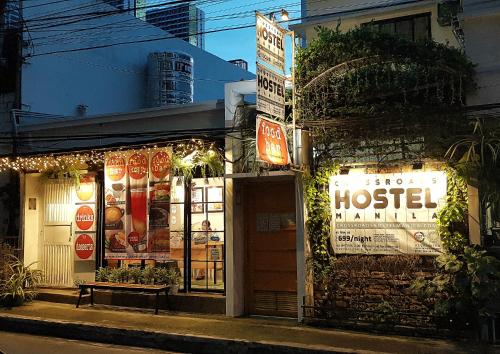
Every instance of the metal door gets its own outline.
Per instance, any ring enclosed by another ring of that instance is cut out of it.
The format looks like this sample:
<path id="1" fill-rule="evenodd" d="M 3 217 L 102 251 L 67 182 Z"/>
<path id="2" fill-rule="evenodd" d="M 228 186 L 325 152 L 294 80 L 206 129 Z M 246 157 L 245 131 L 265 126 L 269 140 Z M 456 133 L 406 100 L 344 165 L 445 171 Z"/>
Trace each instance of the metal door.
<path id="1" fill-rule="evenodd" d="M 44 185 L 44 211 L 42 237 L 42 257 L 43 283 L 48 286 L 67 287 L 73 286 L 73 264 L 72 239 L 73 233 L 72 226 L 74 214 L 74 200 L 75 190 L 73 181 L 65 179 L 48 180 Z"/>
<path id="2" fill-rule="evenodd" d="M 251 314 L 293 317 L 297 317 L 297 290 L 295 206 L 294 180 L 285 182 L 247 184 L 246 192 L 246 293 L 246 312 Z"/>

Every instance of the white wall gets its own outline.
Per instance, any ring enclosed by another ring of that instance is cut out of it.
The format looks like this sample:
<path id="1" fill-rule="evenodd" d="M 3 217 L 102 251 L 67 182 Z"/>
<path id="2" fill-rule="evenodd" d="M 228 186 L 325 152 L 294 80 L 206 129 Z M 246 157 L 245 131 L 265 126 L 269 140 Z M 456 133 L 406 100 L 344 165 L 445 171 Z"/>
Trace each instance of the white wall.
<path id="1" fill-rule="evenodd" d="M 371 1 L 361 0 L 333 0 L 319 1 L 310 0 L 306 2 L 307 10 L 307 16 L 313 16 L 323 14 L 338 13 L 328 18 L 324 17 L 311 18 L 309 25 L 307 22 L 297 27 L 301 27 L 300 32 L 304 34 L 307 42 L 313 39 L 316 35 L 315 27 L 319 25 L 325 27 L 335 29 L 340 23 L 339 30 L 346 31 L 355 28 L 363 23 L 367 23 L 371 21 L 378 21 L 393 18 L 429 13 L 431 14 L 431 35 L 434 40 L 441 43 L 447 43 L 452 46 L 458 47 L 458 43 L 452 32 L 451 26 L 440 26 L 437 22 L 437 6 L 435 1 L 387 0 L 375 0 Z"/>
<path id="2" fill-rule="evenodd" d="M 114 8 L 97 0 L 72 0 L 45 5 L 47 0 L 33 0 L 25 3 L 24 17 L 30 31 L 29 35 L 25 33 L 25 40 L 34 44 L 24 48 L 25 55 L 32 54 L 23 66 L 22 81 L 22 96 L 23 108 L 35 112 L 64 115 L 75 115 L 77 105 L 83 104 L 88 106 L 87 115 L 137 110 L 146 106 L 146 69 L 148 53 L 156 51 L 181 51 L 194 57 L 194 102 L 224 98 L 224 82 L 245 79 L 252 79 L 254 75 L 231 64 L 180 39 L 164 39 L 140 43 L 126 44 L 97 49 L 45 55 L 41 54 L 57 51 L 99 46 L 115 43 L 169 37 L 171 34 L 124 13 L 102 16 L 96 19 L 94 13 L 114 10 Z M 82 21 L 83 15 L 94 17 Z M 74 22 L 65 24 L 61 26 L 61 22 Z"/>
<path id="3" fill-rule="evenodd" d="M 25 183 L 24 204 L 24 225 L 20 226 L 24 228 L 24 260 L 25 264 L 29 264 L 35 261 L 34 268 L 41 269 L 40 237 L 42 228 L 41 223 L 41 215 L 43 199 L 43 188 L 40 182 L 40 174 L 25 174 L 24 183 Z M 36 209 L 32 210 L 29 209 L 29 201 L 30 197 L 36 199 Z"/>
<path id="4" fill-rule="evenodd" d="M 477 92 L 472 96 L 468 97 L 467 104 L 472 105 L 500 103 L 500 49 L 499 45 L 500 35 L 500 1 L 464 0 L 464 11 L 462 21 L 465 40 L 465 50 L 472 62 L 476 64 L 477 81 L 479 88 Z"/>

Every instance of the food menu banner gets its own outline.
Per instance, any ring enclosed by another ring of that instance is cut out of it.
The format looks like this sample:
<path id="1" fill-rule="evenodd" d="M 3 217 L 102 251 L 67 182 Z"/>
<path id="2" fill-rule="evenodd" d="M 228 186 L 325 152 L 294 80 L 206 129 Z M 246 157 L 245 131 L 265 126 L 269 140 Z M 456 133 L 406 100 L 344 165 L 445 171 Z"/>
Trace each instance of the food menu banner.
<path id="1" fill-rule="evenodd" d="M 444 172 L 412 172 L 410 173 L 380 174 L 339 175 L 331 177 L 329 190 L 331 202 L 332 224 L 331 243 L 335 252 L 341 254 L 399 254 L 438 255 L 443 252 L 441 240 L 438 234 L 436 222 L 438 210 L 446 204 L 447 180 Z"/>
<path id="2" fill-rule="evenodd" d="M 149 259 L 164 260 L 169 258 L 169 227 L 168 223 L 170 203 L 170 181 L 171 159 L 172 153 L 170 147 L 150 150 L 138 150 L 115 153 L 107 153 L 105 157 L 105 209 L 104 213 L 105 233 L 105 259 Z"/>
<path id="3" fill-rule="evenodd" d="M 75 230 L 74 244 L 75 258 L 74 256 L 75 261 L 91 261 L 95 260 L 96 221 L 96 192 L 95 175 L 90 173 L 81 176 L 78 184 L 75 189 L 76 196 L 75 201 L 75 216 L 74 220 Z"/>
<path id="4" fill-rule="evenodd" d="M 151 252 L 156 255 L 155 259 L 165 259 L 170 253 L 170 227 L 169 223 L 170 217 L 171 176 L 171 159 L 172 153 L 170 149 L 167 150 L 164 149 L 160 150 L 156 150 L 151 153 L 150 165 L 149 188 L 149 218 L 148 237 Z"/>

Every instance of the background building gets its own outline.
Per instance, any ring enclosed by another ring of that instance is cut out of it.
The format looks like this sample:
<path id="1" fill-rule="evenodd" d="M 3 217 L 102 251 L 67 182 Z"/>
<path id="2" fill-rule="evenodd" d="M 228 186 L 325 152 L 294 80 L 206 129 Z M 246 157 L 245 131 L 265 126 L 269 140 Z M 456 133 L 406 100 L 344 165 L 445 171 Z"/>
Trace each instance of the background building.
<path id="1" fill-rule="evenodd" d="M 248 62 L 242 59 L 235 59 L 233 60 L 229 60 L 229 62 L 245 70 L 248 70 Z"/>
<path id="2" fill-rule="evenodd" d="M 204 37 L 203 33 L 205 28 L 205 13 L 193 4 L 188 3 L 177 5 L 164 8 L 150 9 L 146 11 L 146 21 L 176 36 L 176 37 L 186 41 L 204 50 Z"/>
<path id="3" fill-rule="evenodd" d="M 113 113 L 133 111 L 147 107 L 148 55 L 155 52 L 172 52 L 183 53 L 192 58 L 193 102 L 222 99 L 224 95 L 224 82 L 238 81 L 242 79 L 252 79 L 254 75 L 181 39 L 173 38 L 163 30 L 126 13 L 114 11 L 114 7 L 102 2 L 94 2 L 90 8 L 85 0 L 51 3 L 35 0 L 21 12 L 26 23 L 37 23 L 23 33 L 24 44 L 21 56 L 12 45 L 4 45 L 13 58 L 10 62 L 8 73 L 17 73 L 16 66 L 22 71 L 20 76 L 12 77 L 8 92 L 3 93 L 0 101 L 12 96 L 18 90 L 17 97 L 23 99 L 14 107 L 26 111 L 65 116 Z M 0 126 L 10 132 L 12 126 L 8 112 L 12 105 L 6 109 Z M 16 64 L 16 57 L 23 60 L 22 66 Z M 106 16 L 94 16 L 96 12 L 106 13 Z M 15 34 L 4 39 L 15 41 Z M 52 14 L 41 19 L 39 13 Z"/>

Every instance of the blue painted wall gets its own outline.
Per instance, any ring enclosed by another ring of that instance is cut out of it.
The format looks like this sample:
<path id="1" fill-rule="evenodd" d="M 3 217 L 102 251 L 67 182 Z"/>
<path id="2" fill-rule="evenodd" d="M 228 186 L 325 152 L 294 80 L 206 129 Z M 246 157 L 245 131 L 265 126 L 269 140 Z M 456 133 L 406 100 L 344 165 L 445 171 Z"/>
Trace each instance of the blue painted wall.
<path id="1" fill-rule="evenodd" d="M 47 5 L 47 0 L 33 0 L 25 3 L 24 18 L 31 32 L 23 38 L 30 44 L 24 48 L 24 54 L 27 58 L 22 71 L 22 95 L 23 109 L 43 113 L 63 115 L 77 115 L 77 105 L 87 105 L 87 115 L 139 110 L 146 107 L 147 71 L 147 58 L 149 53 L 156 51 L 180 51 L 191 55 L 194 59 L 194 102 L 224 98 L 224 83 L 255 78 L 253 74 L 229 63 L 180 39 L 164 39 L 141 43 L 123 44 L 110 47 L 89 50 L 43 55 L 51 52 L 72 50 L 84 47 L 92 47 L 116 43 L 170 37 L 169 33 L 124 13 L 112 14 L 96 17 L 96 13 L 114 11 L 113 7 L 96 0 L 71 0 Z"/>

